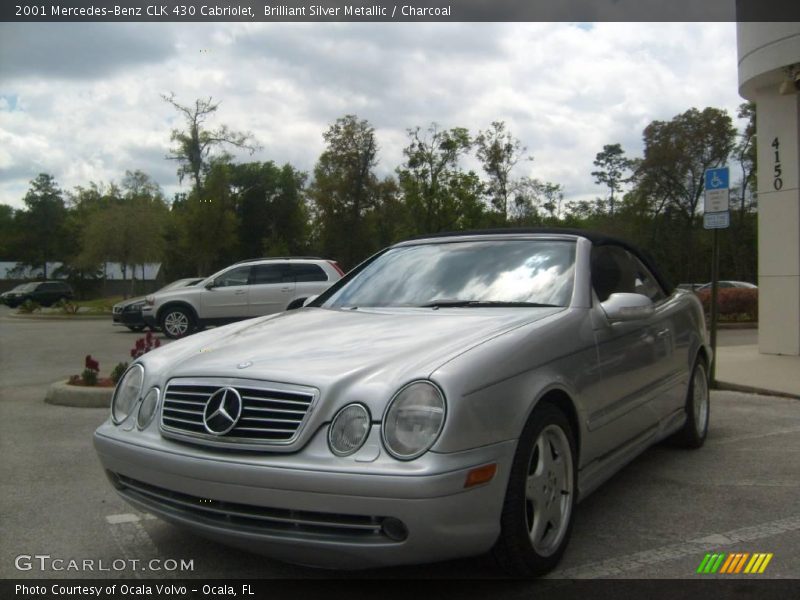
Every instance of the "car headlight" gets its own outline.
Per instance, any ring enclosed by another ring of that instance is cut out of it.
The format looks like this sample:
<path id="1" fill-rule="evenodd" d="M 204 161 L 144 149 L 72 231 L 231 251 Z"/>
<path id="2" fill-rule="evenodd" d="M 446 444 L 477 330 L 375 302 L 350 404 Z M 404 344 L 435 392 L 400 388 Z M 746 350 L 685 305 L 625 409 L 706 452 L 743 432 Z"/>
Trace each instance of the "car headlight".
<path id="1" fill-rule="evenodd" d="M 399 460 L 411 460 L 425 453 L 435 442 L 443 426 L 446 409 L 445 397 L 436 385 L 426 381 L 419 381 L 408 384 L 399 391 L 390 402 L 384 417 L 382 427 L 384 445 L 390 454 Z"/>
<path id="2" fill-rule="evenodd" d="M 144 377 L 144 368 L 139 364 L 133 364 L 123 376 L 120 380 L 117 386 L 112 399 L 111 408 L 112 420 L 117 425 L 121 424 L 130 414 L 139 398 L 142 389 Z"/>
<path id="3" fill-rule="evenodd" d="M 360 404 L 350 404 L 339 411 L 334 418 L 329 428 L 328 441 L 331 451 L 338 456 L 347 456 L 353 454 L 362 446 L 368 435 L 371 421 L 369 412 L 366 407 Z"/>
<path id="4" fill-rule="evenodd" d="M 158 387 L 153 387 L 148 392 L 141 404 L 137 416 L 137 427 L 141 430 L 145 429 L 151 422 L 158 408 L 160 397 L 160 391 Z"/>

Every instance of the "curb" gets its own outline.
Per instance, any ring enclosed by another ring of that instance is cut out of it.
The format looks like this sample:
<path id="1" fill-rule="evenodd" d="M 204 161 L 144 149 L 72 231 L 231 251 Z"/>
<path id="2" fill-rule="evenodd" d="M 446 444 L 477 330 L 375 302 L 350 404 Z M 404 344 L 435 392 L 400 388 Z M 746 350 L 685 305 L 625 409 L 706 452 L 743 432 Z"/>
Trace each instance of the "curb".
<path id="1" fill-rule="evenodd" d="M 749 386 L 726 382 L 717 380 L 712 389 L 738 392 L 754 394 L 791 399 L 800 400 L 800 395 L 763 388 Z"/>
<path id="2" fill-rule="evenodd" d="M 78 314 L 74 315 L 54 314 L 41 314 L 37 315 L 31 314 L 22 314 L 10 313 L 4 316 L 12 319 L 31 320 L 62 320 L 66 321 L 77 320 L 85 320 L 108 319 L 114 316 L 110 313 L 104 314 L 86 314 L 82 315 Z"/>
<path id="3" fill-rule="evenodd" d="M 758 322 L 725 322 L 721 323 L 717 323 L 717 329 L 758 329 Z"/>
<path id="4" fill-rule="evenodd" d="M 45 399 L 46 403 L 55 405 L 85 408 L 109 408 L 114 390 L 115 388 L 78 386 L 70 385 L 66 381 L 61 381 L 52 384 L 48 389 Z"/>

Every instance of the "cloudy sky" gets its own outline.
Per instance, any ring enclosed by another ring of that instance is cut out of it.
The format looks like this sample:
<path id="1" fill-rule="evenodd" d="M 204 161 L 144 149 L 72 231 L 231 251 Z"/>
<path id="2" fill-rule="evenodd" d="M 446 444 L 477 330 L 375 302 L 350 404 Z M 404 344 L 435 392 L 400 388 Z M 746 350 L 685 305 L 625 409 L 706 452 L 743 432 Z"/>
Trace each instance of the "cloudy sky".
<path id="1" fill-rule="evenodd" d="M 53 174 L 62 188 L 121 180 L 126 170 L 142 169 L 160 183 L 169 197 L 180 190 L 173 161 L 166 160 L 170 128 L 182 126 L 178 113 L 159 96 L 173 91 L 181 104 L 210 96 L 222 103 L 211 125 L 224 123 L 237 130 L 251 131 L 263 148 L 251 160 L 287 162 L 310 172 L 323 147 L 322 132 L 338 117 L 352 113 L 369 120 L 377 130 L 381 174 L 390 174 L 401 162 L 408 128 L 436 123 L 445 128 L 460 126 L 475 132 L 503 119 L 535 158 L 518 166 L 518 175 L 527 175 L 562 184 L 568 199 L 591 198 L 604 192 L 591 178 L 594 157 L 604 144 L 620 142 L 631 156 L 640 156 L 642 129 L 654 119 L 667 120 L 691 107 L 716 106 L 734 114 L 742 100 L 737 92 L 735 23 L 599 23 L 594 25 L 558 23 L 307 23 L 303 24 L 237 23 L 4 23 L 0 25 L 0 202 L 19 207 L 30 180 L 42 171 Z"/>

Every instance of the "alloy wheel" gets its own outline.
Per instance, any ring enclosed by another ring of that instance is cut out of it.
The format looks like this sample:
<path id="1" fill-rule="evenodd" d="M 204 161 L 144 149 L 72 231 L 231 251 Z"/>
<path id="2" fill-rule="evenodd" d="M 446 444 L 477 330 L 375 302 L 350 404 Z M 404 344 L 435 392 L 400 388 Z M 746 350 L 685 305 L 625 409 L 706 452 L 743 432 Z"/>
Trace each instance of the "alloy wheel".
<path id="1" fill-rule="evenodd" d="M 189 319 L 187 315 L 181 311 L 175 311 L 167 314 L 164 319 L 164 329 L 170 336 L 177 337 L 185 335 L 189 329 Z"/>
<path id="2" fill-rule="evenodd" d="M 558 549 L 569 525 L 572 507 L 573 481 L 573 463 L 570 444 L 564 431 L 557 425 L 551 424 L 541 431 L 533 446 L 526 484 L 525 497 L 526 521 L 531 544 L 536 552 L 543 556 L 550 556 Z"/>
<path id="3" fill-rule="evenodd" d="M 703 435 L 707 427 L 709 412 L 709 394 L 707 377 L 705 370 L 699 363 L 693 372 L 693 399 L 694 419 L 696 428 L 698 435 Z"/>

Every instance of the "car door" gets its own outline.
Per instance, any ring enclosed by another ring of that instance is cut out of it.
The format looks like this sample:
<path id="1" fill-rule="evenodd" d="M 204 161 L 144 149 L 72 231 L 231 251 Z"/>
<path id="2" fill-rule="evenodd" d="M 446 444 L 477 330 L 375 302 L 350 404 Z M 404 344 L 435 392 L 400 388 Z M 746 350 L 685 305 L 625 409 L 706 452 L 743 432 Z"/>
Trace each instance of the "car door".
<path id="1" fill-rule="evenodd" d="M 295 282 L 294 299 L 304 299 L 319 294 L 329 286 L 329 279 L 327 274 L 319 264 L 310 263 L 291 263 L 289 266 Z"/>
<path id="2" fill-rule="evenodd" d="M 213 285 L 200 294 L 201 314 L 201 319 L 218 320 L 234 320 L 248 317 L 248 294 L 252 266 L 233 267 L 220 275 L 213 281 Z"/>
<path id="3" fill-rule="evenodd" d="M 295 283 L 287 263 L 267 263 L 254 266 L 249 301 L 249 316 L 253 317 L 277 313 L 284 310 L 294 297 Z"/>
<path id="4" fill-rule="evenodd" d="M 599 395 L 595 408 L 588 418 L 588 429 L 601 432 L 601 453 L 610 452 L 654 429 L 667 409 L 664 403 L 664 391 L 674 373 L 675 342 L 671 322 L 671 305 L 666 302 L 666 295 L 652 275 L 639 260 L 624 248 L 609 245 L 592 248 L 592 279 L 595 302 L 592 311 L 592 321 L 596 342 L 602 382 L 597 389 Z M 649 297 L 654 304 L 653 316 L 630 321 L 610 322 L 600 304 L 613 293 L 638 293 Z"/>
<path id="5" fill-rule="evenodd" d="M 46 283 L 38 283 L 31 294 L 32 299 L 39 304 L 46 305 L 50 304 L 50 298 L 51 294 L 48 289 L 50 284 Z"/>

